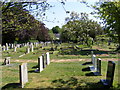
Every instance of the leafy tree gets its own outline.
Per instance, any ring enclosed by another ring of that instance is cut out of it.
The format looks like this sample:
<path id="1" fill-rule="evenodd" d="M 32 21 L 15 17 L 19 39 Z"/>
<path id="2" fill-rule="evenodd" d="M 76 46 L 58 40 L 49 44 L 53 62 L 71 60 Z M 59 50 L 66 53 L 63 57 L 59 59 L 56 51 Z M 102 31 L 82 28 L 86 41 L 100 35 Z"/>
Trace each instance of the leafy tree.
<path id="1" fill-rule="evenodd" d="M 75 18 L 71 19 L 73 18 L 69 19 L 69 20 L 66 25 L 63 26 L 62 29 L 63 30 L 61 34 L 61 39 L 64 40 L 71 40 L 77 42 L 81 41 L 87 44 L 88 46 L 89 44 L 89 40 L 93 38 L 94 41 L 96 37 L 96 35 L 97 35 L 101 34 L 103 31 L 100 25 L 96 22 L 92 20 L 89 20 L 87 14 L 85 13 L 81 13 L 81 17 L 80 17 L 75 20 Z"/>
<path id="2" fill-rule="evenodd" d="M 2 7 L 2 13 L 3 11 L 2 20 L 2 32 L 3 44 L 7 42 L 12 43 L 15 41 L 19 42 L 23 41 L 21 42 L 26 42 L 31 39 L 33 38 L 36 39 L 41 40 L 45 39 L 43 40 L 48 40 L 49 36 L 48 34 L 48 30 L 44 25 L 44 24 L 37 20 L 31 15 L 30 15 L 28 10 L 25 9 L 23 3 L 10 2 L 8 3 L 4 3 Z M 44 35 L 45 34 L 47 35 Z"/>
<path id="3" fill-rule="evenodd" d="M 97 11 L 93 12 L 93 14 L 98 14 L 99 16 L 98 17 L 103 20 L 103 24 L 105 24 L 106 31 L 110 37 L 112 37 L 118 44 L 119 42 L 119 46 L 118 49 L 120 49 L 120 1 L 116 0 L 118 1 L 110 2 L 100 2 L 96 3 L 96 5 L 92 7 Z"/>
<path id="4" fill-rule="evenodd" d="M 53 32 L 53 33 L 57 34 L 60 33 L 60 29 L 59 26 L 56 26 L 51 29 Z"/>

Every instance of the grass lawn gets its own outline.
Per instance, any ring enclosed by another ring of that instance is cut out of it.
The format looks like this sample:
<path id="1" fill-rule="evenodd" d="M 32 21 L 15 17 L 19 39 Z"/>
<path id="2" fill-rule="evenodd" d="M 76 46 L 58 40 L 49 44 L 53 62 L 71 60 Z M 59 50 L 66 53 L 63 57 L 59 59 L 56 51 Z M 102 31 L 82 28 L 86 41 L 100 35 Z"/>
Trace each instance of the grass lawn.
<path id="1" fill-rule="evenodd" d="M 94 88 L 102 87 L 103 86 L 99 83 L 100 79 L 105 79 L 106 74 L 107 70 L 107 61 L 106 61 L 103 59 L 112 60 L 112 59 L 116 60 L 119 58 L 120 58 L 117 53 L 118 52 L 114 52 L 114 49 L 110 49 L 108 48 L 112 47 L 114 48 L 113 44 L 112 46 L 106 46 L 104 45 L 103 47 L 94 45 L 95 46 L 90 47 L 90 48 L 85 46 L 79 45 L 76 48 L 75 46 L 77 45 L 73 44 L 64 43 L 60 45 L 50 45 L 42 48 L 40 47 L 43 45 L 39 45 L 39 46 L 34 48 L 34 52 L 30 52 L 29 54 L 25 54 L 24 56 L 20 57 L 19 56 L 24 54 L 26 52 L 26 48 L 28 47 L 17 48 L 17 52 L 13 52 L 13 49 L 11 49 L 7 51 L 4 51 L 2 52 L 3 56 L 2 54 L 3 61 L 5 57 L 11 57 L 11 65 L 9 66 L 0 66 L 2 68 L 1 73 L 2 71 L 2 82 L 0 85 L 0 86 L 8 89 L 11 90 L 15 89 L 17 83 L 18 85 L 19 81 L 19 65 L 20 63 L 28 61 L 28 73 L 29 81 L 25 86 L 25 88 L 49 88 L 47 89 L 54 88 L 75 88 L 73 89 L 81 88 L 85 90 L 87 89 Z M 40 73 L 36 73 L 33 71 L 37 68 L 35 67 L 37 64 L 37 58 L 43 54 L 47 53 L 45 52 L 50 52 L 50 56 L 51 60 L 56 60 L 79 59 L 85 59 L 88 61 L 91 57 L 91 50 L 93 50 L 97 57 L 98 58 L 102 58 L 102 76 L 87 76 L 85 75 L 91 72 L 89 71 L 83 71 L 81 70 L 89 66 L 87 65 L 81 65 L 87 61 L 83 61 L 63 62 L 51 62 L 49 66 L 48 66 Z M 118 61 L 115 61 L 116 64 L 115 75 L 112 89 L 120 88 L 118 85 Z M 57 46 L 57 47 L 58 48 L 53 51 L 51 51 L 51 47 L 55 47 L 54 48 Z M 20 60 L 17 62 L 15 62 L 15 60 Z M 1 62 L 0 62 L 1 65 L 3 63 Z"/>
<path id="2" fill-rule="evenodd" d="M 106 72 L 107 68 L 107 63 L 106 61 L 102 61 L 102 76 L 86 76 L 87 73 L 90 73 L 90 71 L 82 71 L 82 69 L 88 67 L 88 65 L 81 65 L 86 62 L 82 61 L 79 61 L 81 62 L 61 62 L 57 63 L 53 62 L 48 66 L 40 73 L 36 73 L 32 71 L 36 69 L 37 68 L 33 68 L 38 64 L 36 63 L 28 63 L 28 71 L 29 81 L 25 86 L 25 88 L 89 88 L 95 88 L 102 87 L 101 84 L 97 83 L 101 80 L 99 79 L 105 79 Z M 19 83 L 19 76 L 18 65 L 21 63 L 13 63 L 13 65 L 11 66 L 1 66 L 3 70 L 2 71 L 2 85 L 0 86 L 4 86 L 11 83 Z M 118 88 L 118 67 L 117 62 L 116 60 L 116 65 L 115 76 L 113 84 L 113 89 Z M 13 85 L 12 85 L 6 88 L 10 89 L 13 88 Z"/>

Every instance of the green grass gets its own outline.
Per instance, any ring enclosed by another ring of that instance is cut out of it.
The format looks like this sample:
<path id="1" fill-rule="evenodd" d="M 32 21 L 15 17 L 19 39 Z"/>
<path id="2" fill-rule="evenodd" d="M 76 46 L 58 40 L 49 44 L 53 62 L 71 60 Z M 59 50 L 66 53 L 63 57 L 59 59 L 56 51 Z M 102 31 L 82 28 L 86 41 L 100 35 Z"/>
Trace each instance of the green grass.
<path id="1" fill-rule="evenodd" d="M 38 64 L 36 63 L 28 63 L 28 71 L 29 81 L 25 86 L 25 88 L 97 88 L 102 85 L 97 83 L 101 80 L 99 79 L 105 79 L 105 77 L 107 69 L 107 63 L 106 61 L 102 61 L 102 76 L 88 76 L 84 75 L 87 73 L 91 73 L 89 71 L 83 72 L 82 69 L 87 67 L 89 65 L 82 66 L 84 65 L 80 65 L 86 62 L 80 61 L 82 62 L 70 62 L 56 63 L 52 63 L 48 66 L 40 73 L 31 72 L 29 72 L 34 70 L 37 68 L 32 68 Z M 19 63 L 13 63 L 16 65 L 10 66 L 2 66 L 2 70 L 3 76 L 2 75 L 3 81 L 1 86 L 5 86 L 6 84 L 13 83 L 19 83 L 19 79 L 18 64 L 21 64 Z M 118 88 L 118 70 L 117 61 L 116 64 L 115 76 L 113 84 L 113 88 Z"/>
<path id="2" fill-rule="evenodd" d="M 82 69 L 87 67 L 89 65 L 82 66 L 84 65 L 80 65 L 86 62 L 84 61 L 82 61 L 78 62 L 61 62 L 57 63 L 53 62 L 46 68 L 41 73 L 37 73 L 33 72 L 31 72 L 37 68 L 32 68 L 38 64 L 34 62 L 28 62 L 28 68 L 29 74 L 28 72 L 29 77 L 29 81 L 25 86 L 25 88 L 76 88 L 74 89 L 80 88 L 84 89 L 85 88 L 95 88 L 100 87 L 102 86 L 98 83 L 100 80 L 101 79 L 105 79 L 105 77 L 107 69 L 107 61 L 102 61 L 102 76 L 86 76 L 87 73 L 91 73 L 89 71 L 85 72 L 82 71 Z M 54 45 L 50 44 L 49 46 L 44 46 L 46 47 L 41 48 L 42 45 L 38 45 L 40 46 L 34 48 L 34 52 L 30 52 L 30 53 L 23 56 L 24 57 L 18 57 L 21 55 L 25 53 L 27 47 L 18 48 L 17 51 L 18 52 L 13 52 L 13 49 L 11 49 L 7 51 L 2 52 L 3 56 L 2 55 L 3 60 L 4 58 L 10 56 L 11 58 L 11 64 L 13 64 L 13 66 L 0 66 L 2 69 L 2 83 L 0 86 L 2 87 L 8 85 L 6 84 L 15 83 L 19 83 L 19 69 L 18 65 L 22 63 L 17 63 L 13 61 L 16 60 L 20 60 L 24 62 L 24 61 L 28 60 L 37 61 L 37 58 L 43 54 L 47 53 L 45 52 L 50 52 L 50 57 L 51 61 L 53 59 L 57 60 L 62 59 L 90 59 L 91 57 L 91 48 L 86 47 L 88 46 L 81 45 L 77 45 L 83 50 L 79 49 L 76 49 L 76 44 L 72 43 L 63 43 L 60 45 L 56 44 Z M 116 59 L 120 58 L 116 52 L 112 52 L 115 50 L 113 49 L 109 49 L 110 47 L 115 48 L 113 44 L 111 46 L 103 45 L 105 46 L 99 45 L 101 46 L 95 46 L 97 45 L 92 46 L 92 49 L 94 49 L 94 52 L 97 56 L 97 58 L 102 58 L 102 60 L 107 58 L 108 59 L 112 59 L 110 58 Z M 118 88 L 118 68 L 117 61 L 114 62 L 116 62 L 115 79 L 114 77 L 113 87 L 114 89 Z M 51 47 L 56 48 L 54 47 L 58 46 L 56 50 L 54 51 L 50 51 Z M 10 90 L 13 89 L 12 84 L 11 87 L 7 88 Z M 1 61 L 0 64 L 2 63 Z"/>

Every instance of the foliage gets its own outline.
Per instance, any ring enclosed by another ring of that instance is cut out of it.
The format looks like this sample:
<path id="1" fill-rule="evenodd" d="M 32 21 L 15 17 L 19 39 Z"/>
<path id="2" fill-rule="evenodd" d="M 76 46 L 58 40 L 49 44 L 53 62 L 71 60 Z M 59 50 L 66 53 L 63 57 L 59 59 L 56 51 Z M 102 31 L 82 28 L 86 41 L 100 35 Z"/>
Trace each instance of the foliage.
<path id="1" fill-rule="evenodd" d="M 60 27 L 58 26 L 53 27 L 51 30 L 54 31 L 52 32 L 56 34 L 60 33 Z"/>
<path id="2" fill-rule="evenodd" d="M 102 2 L 96 3 L 96 5 L 92 7 L 97 11 L 93 12 L 93 14 L 98 14 L 99 16 L 98 17 L 103 20 L 103 22 L 105 25 L 106 31 L 110 37 L 112 37 L 115 41 L 119 43 L 119 48 L 117 49 L 120 49 L 120 30 L 119 32 L 120 24 L 120 1 L 116 1 L 112 2 Z"/>
<path id="3" fill-rule="evenodd" d="M 103 33 L 103 31 L 100 25 L 96 22 L 92 20 L 89 20 L 87 14 L 85 13 L 81 13 L 81 18 L 80 16 L 78 20 L 78 14 L 71 14 L 76 16 L 70 16 L 72 17 L 68 20 L 67 24 L 62 27 L 61 39 L 63 40 L 67 40 L 70 41 L 68 40 L 74 41 L 76 42 L 81 41 L 87 44 L 88 45 L 89 45 L 88 41 L 91 39 L 92 42 L 92 39 L 95 40 L 97 35 L 99 35 Z"/>
<path id="4" fill-rule="evenodd" d="M 27 4 L 30 4 L 28 3 L 24 3 L 18 2 L 20 3 L 14 2 L 9 2 L 7 3 L 3 3 L 2 8 L 2 34 L 3 44 L 7 42 L 10 43 L 14 43 L 15 41 L 20 42 L 26 42 L 31 39 L 46 40 L 48 40 L 49 36 L 48 34 L 48 30 L 44 25 L 44 24 L 37 20 L 31 15 L 30 15 L 28 10 L 24 8 Z"/>

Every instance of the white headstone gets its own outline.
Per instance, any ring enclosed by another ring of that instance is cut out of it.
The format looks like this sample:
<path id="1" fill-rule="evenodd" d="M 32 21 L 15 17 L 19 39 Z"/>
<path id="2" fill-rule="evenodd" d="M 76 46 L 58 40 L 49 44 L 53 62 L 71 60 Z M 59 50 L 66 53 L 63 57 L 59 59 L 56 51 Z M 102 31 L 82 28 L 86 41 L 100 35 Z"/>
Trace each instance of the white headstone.
<path id="1" fill-rule="evenodd" d="M 46 64 L 49 65 L 50 63 L 50 56 L 48 51 L 46 54 Z"/>
<path id="2" fill-rule="evenodd" d="M 43 60 L 41 55 L 38 59 L 38 68 L 39 66 L 38 70 L 39 72 L 43 71 Z"/>
<path id="3" fill-rule="evenodd" d="M 5 46 L 3 44 L 3 51 L 5 51 Z"/>
<path id="4" fill-rule="evenodd" d="M 32 43 L 31 48 L 31 52 L 35 51 L 34 50 L 34 47 Z"/>
<path id="5" fill-rule="evenodd" d="M 6 42 L 6 50 L 10 50 L 8 48 L 8 44 Z"/>
<path id="6" fill-rule="evenodd" d="M 17 47 L 14 47 L 14 52 L 16 52 Z"/>
<path id="7" fill-rule="evenodd" d="M 30 49 L 29 46 L 26 50 L 27 53 L 30 53 Z"/>
<path id="8" fill-rule="evenodd" d="M 28 81 L 28 74 L 27 67 L 27 63 L 21 63 L 23 64 L 19 65 L 20 73 L 19 71 L 20 77 L 20 83 L 22 88 L 24 88 L 24 86 Z"/>

